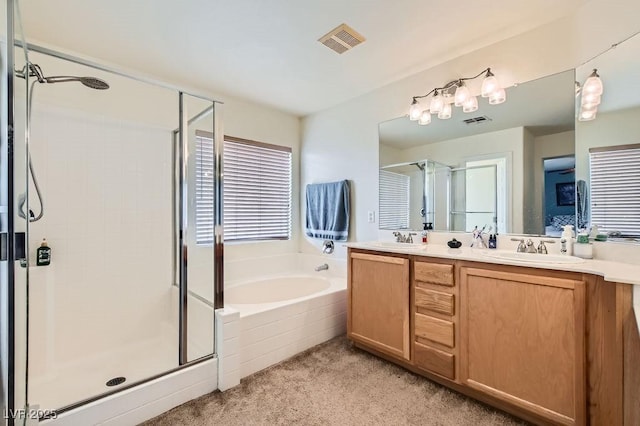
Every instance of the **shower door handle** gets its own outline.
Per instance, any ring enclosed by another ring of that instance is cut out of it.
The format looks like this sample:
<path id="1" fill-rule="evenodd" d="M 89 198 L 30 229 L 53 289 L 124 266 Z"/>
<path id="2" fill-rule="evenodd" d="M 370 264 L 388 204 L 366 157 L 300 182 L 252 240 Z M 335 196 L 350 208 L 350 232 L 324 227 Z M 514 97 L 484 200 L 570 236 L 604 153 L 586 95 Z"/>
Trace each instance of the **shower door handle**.
<path id="1" fill-rule="evenodd" d="M 15 232 L 14 247 L 14 260 L 22 260 L 26 259 L 26 237 L 25 232 Z M 9 257 L 8 254 L 8 233 L 4 232 L 0 234 L 0 261 L 7 261 Z"/>

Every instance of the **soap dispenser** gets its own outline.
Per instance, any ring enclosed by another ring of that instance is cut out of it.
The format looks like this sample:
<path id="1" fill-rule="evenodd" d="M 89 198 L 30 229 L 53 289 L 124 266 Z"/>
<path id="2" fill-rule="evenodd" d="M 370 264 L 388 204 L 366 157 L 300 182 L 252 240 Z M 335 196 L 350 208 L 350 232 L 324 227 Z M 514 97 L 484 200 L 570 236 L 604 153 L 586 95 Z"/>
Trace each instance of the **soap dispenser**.
<path id="1" fill-rule="evenodd" d="M 48 245 L 46 239 L 43 239 L 41 246 L 37 249 L 37 253 L 36 266 L 45 266 L 50 264 L 51 260 L 51 249 Z"/>
<path id="2" fill-rule="evenodd" d="M 573 225 L 564 225 L 563 229 L 564 229 L 561 235 L 561 254 L 572 255 L 573 253 Z"/>

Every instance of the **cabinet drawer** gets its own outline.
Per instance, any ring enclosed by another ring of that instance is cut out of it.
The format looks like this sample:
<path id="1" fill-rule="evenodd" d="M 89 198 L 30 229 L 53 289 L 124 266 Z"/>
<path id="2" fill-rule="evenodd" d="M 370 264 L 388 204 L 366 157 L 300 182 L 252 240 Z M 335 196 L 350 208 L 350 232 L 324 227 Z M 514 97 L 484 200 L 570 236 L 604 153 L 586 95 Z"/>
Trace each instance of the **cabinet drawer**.
<path id="1" fill-rule="evenodd" d="M 451 379 L 455 379 L 455 356 L 451 354 L 423 345 L 419 343 L 415 343 L 414 352 L 415 357 L 414 360 L 416 366 L 421 368 Z"/>
<path id="2" fill-rule="evenodd" d="M 446 286 L 454 286 L 454 276 L 453 265 L 431 263 L 416 261 L 414 263 L 414 277 L 415 281 Z"/>
<path id="3" fill-rule="evenodd" d="M 421 308 L 443 314 L 448 315 L 454 315 L 454 295 L 437 291 L 419 288 L 415 288 L 415 305 L 417 308 Z"/>
<path id="4" fill-rule="evenodd" d="M 433 341 L 452 348 L 455 346 L 454 331 L 454 322 L 443 320 L 425 315 L 417 313 L 415 315 L 415 336 Z"/>

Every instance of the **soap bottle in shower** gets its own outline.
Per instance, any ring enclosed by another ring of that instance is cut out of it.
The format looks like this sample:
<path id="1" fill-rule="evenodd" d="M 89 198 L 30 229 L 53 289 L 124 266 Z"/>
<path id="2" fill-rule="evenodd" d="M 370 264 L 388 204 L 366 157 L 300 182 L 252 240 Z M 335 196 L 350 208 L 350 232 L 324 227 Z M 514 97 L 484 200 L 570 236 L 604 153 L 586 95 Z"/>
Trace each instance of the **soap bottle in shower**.
<path id="1" fill-rule="evenodd" d="M 45 266 L 50 264 L 51 260 L 51 249 L 48 245 L 46 239 L 43 239 L 41 245 L 37 250 L 37 255 L 36 266 Z"/>

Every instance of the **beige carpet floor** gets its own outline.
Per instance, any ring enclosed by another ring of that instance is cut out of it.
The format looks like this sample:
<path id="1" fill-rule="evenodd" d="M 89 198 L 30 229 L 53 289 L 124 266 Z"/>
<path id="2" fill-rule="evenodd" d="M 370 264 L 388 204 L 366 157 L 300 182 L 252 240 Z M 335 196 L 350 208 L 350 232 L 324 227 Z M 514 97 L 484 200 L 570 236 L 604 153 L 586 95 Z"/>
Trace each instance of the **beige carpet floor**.
<path id="1" fill-rule="evenodd" d="M 143 424 L 147 426 L 176 425 L 394 425 L 474 425 L 523 425 L 528 424 L 510 416 L 353 347 L 345 337 L 341 336 L 311 349 L 281 363 L 243 379 L 240 385 L 223 393 L 217 391 L 186 403 Z"/>

